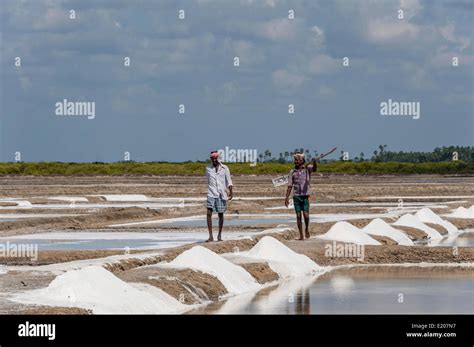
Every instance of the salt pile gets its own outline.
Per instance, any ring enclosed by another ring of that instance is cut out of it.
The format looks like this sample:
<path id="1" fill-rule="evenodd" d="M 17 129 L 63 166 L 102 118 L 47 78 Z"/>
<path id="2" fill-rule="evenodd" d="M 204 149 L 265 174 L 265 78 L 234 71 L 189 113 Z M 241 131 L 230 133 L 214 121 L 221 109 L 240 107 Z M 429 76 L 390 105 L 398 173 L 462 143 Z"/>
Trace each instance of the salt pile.
<path id="1" fill-rule="evenodd" d="M 448 215 L 449 217 L 460 218 L 464 218 L 469 219 L 474 218 L 474 206 L 472 206 L 469 208 L 468 209 L 461 206 Z"/>
<path id="2" fill-rule="evenodd" d="M 400 245 L 413 245 L 412 240 L 406 235 L 402 232 L 394 228 L 387 223 L 383 220 L 379 218 L 375 218 L 377 219 L 372 220 L 369 224 L 362 229 L 364 233 L 375 235 L 388 237 L 396 242 Z"/>
<path id="3" fill-rule="evenodd" d="M 140 194 L 123 194 L 125 195 L 119 194 L 114 194 L 110 195 L 100 195 L 98 196 L 103 197 L 106 201 L 113 202 L 140 202 L 147 201 L 151 200 L 147 196 Z"/>
<path id="4" fill-rule="evenodd" d="M 0 275 L 2 274 L 6 274 L 8 272 L 8 268 L 4 265 L 0 265 Z"/>
<path id="5" fill-rule="evenodd" d="M 167 265 L 173 267 L 193 269 L 207 273 L 216 277 L 224 286 L 230 294 L 237 294 L 257 290 L 261 288 L 261 287 L 249 273 L 243 268 L 234 264 L 228 260 L 208 249 L 201 246 L 196 246 L 182 253 Z"/>
<path id="6" fill-rule="evenodd" d="M 16 202 L 18 207 L 25 208 L 31 208 L 33 207 L 30 201 L 14 201 Z"/>
<path id="7" fill-rule="evenodd" d="M 459 233 L 459 231 L 456 226 L 449 222 L 444 220 L 431 210 L 428 208 L 423 208 L 414 215 L 424 223 L 430 223 L 437 224 L 442 226 L 447 230 L 449 234 L 454 234 Z"/>
<path id="8" fill-rule="evenodd" d="M 381 245 L 381 243 L 376 240 L 363 231 L 358 228 L 347 222 L 338 222 L 332 226 L 328 232 L 322 235 L 315 237 L 325 240 L 330 240 L 363 245 Z"/>
<path id="9" fill-rule="evenodd" d="M 48 197 L 49 200 L 54 200 L 70 202 L 89 202 L 87 198 L 83 197 L 71 196 L 51 196 L 53 197 Z"/>
<path id="10" fill-rule="evenodd" d="M 242 257 L 243 256 L 267 261 L 271 269 L 278 274 L 280 278 L 286 278 L 306 275 L 325 270 L 308 257 L 304 255 L 295 252 L 273 237 L 265 236 L 248 252 L 241 252 Z"/>
<path id="11" fill-rule="evenodd" d="M 121 314 L 182 313 L 191 307 L 184 305 L 158 288 L 144 285 L 138 288 L 119 279 L 110 272 L 99 266 L 89 266 L 81 269 L 68 271 L 54 279 L 47 288 L 29 291 L 17 295 L 12 299 L 15 301 L 39 305 L 64 306 L 69 306 L 91 309 L 93 313 L 104 314 Z"/>
<path id="12" fill-rule="evenodd" d="M 443 237 L 438 231 L 426 225 L 413 215 L 409 214 L 405 214 L 396 221 L 396 222 L 392 224 L 395 225 L 411 227 L 422 230 L 423 231 L 428 235 L 430 239 L 439 239 Z"/>

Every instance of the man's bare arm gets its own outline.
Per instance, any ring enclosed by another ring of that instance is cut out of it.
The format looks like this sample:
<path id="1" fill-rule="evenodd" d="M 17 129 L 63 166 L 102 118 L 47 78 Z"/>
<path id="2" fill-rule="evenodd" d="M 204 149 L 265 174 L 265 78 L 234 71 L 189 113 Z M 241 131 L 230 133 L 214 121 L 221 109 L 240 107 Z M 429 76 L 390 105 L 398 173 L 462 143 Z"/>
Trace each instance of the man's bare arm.
<path id="1" fill-rule="evenodd" d="M 287 189 L 285 200 L 285 206 L 288 207 L 289 203 L 289 198 L 292 190 L 292 186 L 288 186 Z"/>
<path id="2" fill-rule="evenodd" d="M 306 164 L 306 167 L 310 165 L 312 165 L 312 172 L 316 172 L 317 168 L 317 162 L 316 158 L 313 158 L 311 162 Z"/>

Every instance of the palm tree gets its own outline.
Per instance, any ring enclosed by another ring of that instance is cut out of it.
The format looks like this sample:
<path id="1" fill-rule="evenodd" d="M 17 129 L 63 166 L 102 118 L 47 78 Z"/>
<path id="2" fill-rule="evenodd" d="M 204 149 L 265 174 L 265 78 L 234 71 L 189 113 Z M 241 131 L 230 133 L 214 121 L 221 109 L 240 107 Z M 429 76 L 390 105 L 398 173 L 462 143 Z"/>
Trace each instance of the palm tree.
<path id="1" fill-rule="evenodd" d="M 284 158 L 282 151 L 281 153 L 280 151 L 279 156 L 278 162 L 281 163 L 285 163 L 285 156 Z"/>
<path id="2" fill-rule="evenodd" d="M 271 152 L 267 149 L 264 153 L 265 159 L 267 161 L 269 160 L 271 156 Z"/>

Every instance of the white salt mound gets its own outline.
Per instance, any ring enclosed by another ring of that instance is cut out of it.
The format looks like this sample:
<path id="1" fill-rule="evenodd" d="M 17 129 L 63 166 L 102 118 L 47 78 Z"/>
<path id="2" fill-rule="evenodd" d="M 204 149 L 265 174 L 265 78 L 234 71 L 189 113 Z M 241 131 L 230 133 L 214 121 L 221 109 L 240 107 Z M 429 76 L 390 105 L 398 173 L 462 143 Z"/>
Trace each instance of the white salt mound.
<path id="1" fill-rule="evenodd" d="M 30 201 L 16 201 L 18 207 L 27 208 L 31 208 L 33 207 Z"/>
<path id="2" fill-rule="evenodd" d="M 415 215 L 419 220 L 425 223 L 430 223 L 437 224 L 442 226 L 447 230 L 449 234 L 454 234 L 459 233 L 459 231 L 456 226 L 449 222 L 444 220 L 431 210 L 432 209 L 426 208 L 422 208 L 422 209 L 418 211 Z"/>
<path id="3" fill-rule="evenodd" d="M 115 202 L 138 202 L 147 201 L 151 200 L 147 196 L 140 194 L 123 194 L 125 195 L 119 194 L 112 194 L 110 195 L 99 195 L 102 196 L 106 201 Z"/>
<path id="4" fill-rule="evenodd" d="M 372 220 L 369 224 L 362 229 L 365 233 L 374 235 L 383 236 L 390 238 L 395 241 L 400 245 L 413 245 L 412 240 L 406 235 L 402 232 L 394 228 L 387 223 L 383 219 L 377 218 Z"/>
<path id="5" fill-rule="evenodd" d="M 221 282 L 230 294 L 235 294 L 257 290 L 261 288 L 261 285 L 257 283 L 253 277 L 243 268 L 233 263 L 212 251 L 202 246 L 196 246 L 182 253 L 168 264 L 173 267 L 188 268 L 204 272 L 214 276 Z"/>
<path id="6" fill-rule="evenodd" d="M 304 255 L 295 252 L 273 237 L 265 236 L 248 252 L 242 252 L 240 255 L 266 261 L 272 270 L 278 274 L 281 278 L 285 278 L 302 276 L 325 270 L 308 257 Z"/>
<path id="7" fill-rule="evenodd" d="M 8 268 L 4 265 L 0 265 L 0 274 L 6 274 L 8 272 Z"/>
<path id="8" fill-rule="evenodd" d="M 88 199 L 84 197 L 70 196 L 51 196 L 53 197 L 48 197 L 49 200 L 54 200 L 70 202 L 88 202 Z"/>
<path id="9" fill-rule="evenodd" d="M 363 245 L 381 245 L 381 243 L 376 240 L 360 229 L 347 222 L 342 221 L 337 223 L 332 226 L 328 232 L 322 235 L 315 237 L 325 240 L 330 240 Z"/>
<path id="10" fill-rule="evenodd" d="M 124 314 L 181 313 L 188 309 L 181 303 L 158 288 L 142 285 L 140 289 L 121 280 L 105 269 L 99 266 L 89 266 L 81 269 L 68 271 L 55 278 L 47 288 L 29 291 L 17 295 L 13 300 L 25 303 L 49 305 L 54 306 L 70 306 L 91 309 L 93 313 L 104 314 Z"/>
<path id="11" fill-rule="evenodd" d="M 438 231 L 426 225 L 418 219 L 418 218 L 411 214 L 406 214 L 401 217 L 394 223 L 391 225 L 397 225 L 411 227 L 422 230 L 423 231 L 428 235 L 429 239 L 439 239 L 443 237 Z"/>
<path id="12" fill-rule="evenodd" d="M 449 217 L 460 218 L 464 218 L 469 219 L 474 218 L 474 209 L 472 205 L 469 209 L 468 207 L 468 209 L 461 206 L 448 215 Z"/>

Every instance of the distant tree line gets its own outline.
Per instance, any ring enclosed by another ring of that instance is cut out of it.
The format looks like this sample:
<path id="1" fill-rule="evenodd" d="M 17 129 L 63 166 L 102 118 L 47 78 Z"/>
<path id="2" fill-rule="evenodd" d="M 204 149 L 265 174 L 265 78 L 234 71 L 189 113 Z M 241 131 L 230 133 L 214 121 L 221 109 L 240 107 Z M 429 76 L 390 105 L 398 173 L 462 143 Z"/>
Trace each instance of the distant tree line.
<path id="1" fill-rule="evenodd" d="M 436 162 L 444 162 L 457 160 L 472 163 L 474 162 L 474 147 L 470 146 L 450 146 L 436 147 L 432 152 L 415 152 L 393 151 L 387 150 L 387 145 L 380 144 L 377 149 L 373 151 L 372 156 L 368 157 L 362 152 L 355 156 L 347 155 L 347 151 L 341 149 L 339 159 L 323 159 L 322 162 L 330 162 L 335 160 L 359 162 L 398 162 L 413 163 Z M 278 157 L 273 156 L 271 151 L 268 149 L 258 155 L 258 162 L 276 162 L 285 163 L 292 162 L 294 153 L 304 153 L 308 161 L 320 154 L 317 150 L 313 150 L 301 148 L 297 148 L 291 151 L 280 152 Z"/>

